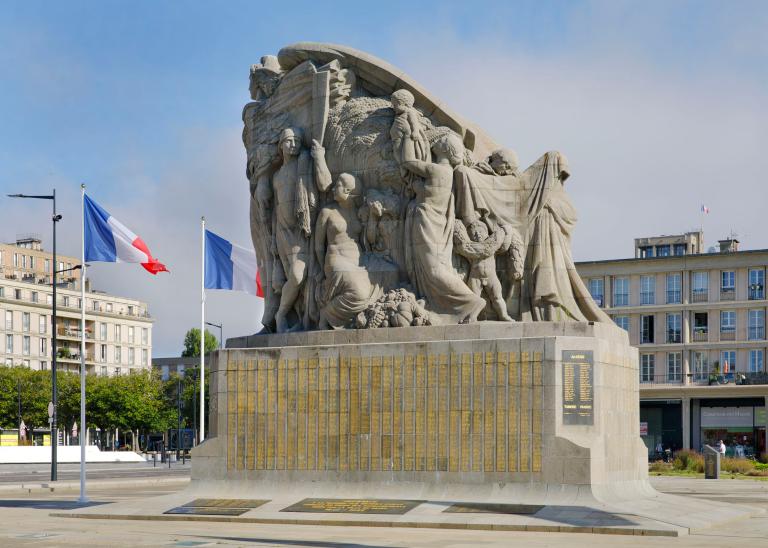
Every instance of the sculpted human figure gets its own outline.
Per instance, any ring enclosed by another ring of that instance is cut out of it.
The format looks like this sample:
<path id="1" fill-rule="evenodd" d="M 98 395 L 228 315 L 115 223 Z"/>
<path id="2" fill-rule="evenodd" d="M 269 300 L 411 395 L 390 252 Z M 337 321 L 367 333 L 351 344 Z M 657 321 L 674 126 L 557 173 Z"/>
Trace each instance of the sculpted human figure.
<path id="1" fill-rule="evenodd" d="M 334 202 L 324 207 L 318 215 L 314 238 L 314 250 L 319 263 L 322 267 L 323 280 L 318 280 L 320 310 L 318 327 L 321 329 L 349 327 L 358 314 L 378 297 L 377 290 L 371 282 L 367 270 L 360 265 L 360 250 L 358 242 L 363 228 L 358 216 L 354 197 L 358 191 L 356 177 L 347 173 L 342 173 L 337 179 L 333 188 L 333 196 Z"/>
<path id="2" fill-rule="evenodd" d="M 409 205 L 406 215 L 405 233 L 410 240 L 405 242 L 407 269 L 418 296 L 425 298 L 427 310 L 439 316 L 442 321 L 452 323 L 473 322 L 485 306 L 485 301 L 470 290 L 452 266 L 452 244 L 454 224 L 453 169 L 463 161 L 464 148 L 460 138 L 452 133 L 446 133 L 437 138 L 432 148 L 436 162 L 432 163 L 417 159 L 413 141 L 409 140 L 403 148 L 404 158 L 402 166 L 423 180 L 414 184 L 415 197 Z"/>
<path id="3" fill-rule="evenodd" d="M 275 316 L 277 332 L 284 332 L 290 329 L 300 329 L 303 325 L 303 305 L 298 298 L 306 279 L 309 242 L 318 201 L 317 188 L 325 191 L 329 176 L 322 149 L 315 141 L 312 154 L 302 147 L 303 131 L 298 128 L 286 128 L 281 132 L 278 147 L 282 164 L 273 176 L 272 183 L 275 205 L 273 224 L 273 253 L 279 260 L 275 261 L 275 266 L 282 269 L 282 277 L 278 271 L 273 274 L 273 290 L 281 294 L 279 307 Z M 297 314 L 293 326 L 289 326 L 289 315 L 292 310 Z M 278 284 L 284 278 L 284 284 Z"/>
<path id="4" fill-rule="evenodd" d="M 467 259 L 470 264 L 470 269 L 467 282 L 471 290 L 477 295 L 481 297 L 485 296 L 496 313 L 498 319 L 504 321 L 514 321 L 508 314 L 502 291 L 502 287 L 496 272 L 496 254 L 501 249 L 508 249 L 511 254 L 516 254 L 518 258 L 513 276 L 516 281 L 522 277 L 522 263 L 520 259 L 520 249 L 522 241 L 516 231 L 507 226 L 500 227 L 490 235 L 486 223 L 482 221 L 473 221 L 466 229 L 461 221 L 455 221 L 454 239 L 456 246 L 456 252 Z"/>
<path id="5" fill-rule="evenodd" d="M 394 92 L 391 96 L 391 103 L 396 115 L 390 131 L 394 154 L 395 158 L 402 164 L 405 158 L 405 146 L 413 148 L 415 160 L 430 161 L 430 150 L 429 143 L 425 135 L 420 113 L 414 108 L 414 97 L 409 91 L 402 89 Z M 403 175 L 408 175 L 408 170 L 402 168 Z"/>

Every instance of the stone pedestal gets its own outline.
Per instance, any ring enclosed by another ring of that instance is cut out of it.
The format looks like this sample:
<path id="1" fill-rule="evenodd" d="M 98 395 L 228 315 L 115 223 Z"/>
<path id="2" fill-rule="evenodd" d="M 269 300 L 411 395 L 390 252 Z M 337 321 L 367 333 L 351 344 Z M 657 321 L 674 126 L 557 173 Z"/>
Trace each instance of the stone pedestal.
<path id="1" fill-rule="evenodd" d="M 231 339 L 212 361 L 210 439 L 193 451 L 192 480 L 224 482 L 233 490 L 247 490 L 267 497 L 286 492 L 309 496 L 397 497 L 436 500 L 528 501 L 545 502 L 560 496 L 590 495 L 605 501 L 648 494 L 646 449 L 639 436 L 638 369 L 637 351 L 629 345 L 625 331 L 611 325 L 579 323 L 485 323 L 439 327 L 303 333 Z"/>

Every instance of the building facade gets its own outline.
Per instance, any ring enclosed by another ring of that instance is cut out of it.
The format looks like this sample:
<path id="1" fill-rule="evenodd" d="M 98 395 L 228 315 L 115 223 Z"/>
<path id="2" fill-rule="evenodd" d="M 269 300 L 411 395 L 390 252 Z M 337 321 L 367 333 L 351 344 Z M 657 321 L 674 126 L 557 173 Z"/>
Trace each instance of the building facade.
<path id="1" fill-rule="evenodd" d="M 54 267 L 51 254 L 44 251 L 37 238 L 24 238 L 13 244 L 0 244 L 0 322 L 2 341 L 0 363 L 7 366 L 20 365 L 36 369 L 50 369 L 53 354 L 52 337 L 55 328 L 57 337 L 57 370 L 79 372 L 80 358 L 81 301 L 79 259 L 58 255 L 56 272 L 66 271 L 58 275 L 57 296 L 57 321 L 55 327 L 52 322 L 52 283 Z M 116 375 L 127 373 L 133 370 L 150 368 L 152 353 L 152 320 L 146 303 L 133 299 L 111 295 L 91 289 L 86 279 L 85 309 L 86 313 L 86 369 L 89 374 Z"/>
<path id="2" fill-rule="evenodd" d="M 747 456 L 766 452 L 766 400 L 768 396 L 766 317 L 768 303 L 765 286 L 768 250 L 738 251 L 738 241 L 733 238 L 719 241 L 719 251 L 701 252 L 703 236 L 699 231 L 682 235 L 636 239 L 635 258 L 576 263 L 576 267 L 594 299 L 629 335 L 630 343 L 639 349 L 640 367 L 641 430 L 652 455 L 660 442 L 665 449 L 691 448 L 700 450 L 704 444 L 713 444 L 722 438 L 732 454 Z"/>

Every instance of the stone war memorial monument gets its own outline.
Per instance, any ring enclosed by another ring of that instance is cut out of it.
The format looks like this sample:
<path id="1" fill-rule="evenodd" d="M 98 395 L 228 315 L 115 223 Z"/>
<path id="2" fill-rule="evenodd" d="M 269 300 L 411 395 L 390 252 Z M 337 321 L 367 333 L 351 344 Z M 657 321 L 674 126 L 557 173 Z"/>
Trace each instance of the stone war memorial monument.
<path id="1" fill-rule="evenodd" d="M 578 216 L 569 197 L 570 168 L 563 152 L 547 151 L 527 166 L 478 127 L 448 110 L 434 94 L 389 64 L 352 48 L 301 42 L 264 57 L 250 69 L 250 101 L 243 109 L 243 142 L 247 155 L 251 232 L 265 295 L 261 333 L 228 340 L 226 349 L 213 354 L 209 438 L 193 451 L 192 490 L 204 496 L 225 495 L 285 502 L 279 511 L 333 513 L 363 507 L 373 513 L 418 513 L 419 503 L 476 505 L 466 512 L 492 512 L 489 505 L 532 505 L 540 517 L 563 507 L 607 508 L 683 527 L 710 519 L 703 503 L 680 503 L 655 492 L 648 484 L 646 449 L 639 435 L 638 358 L 625 333 L 594 303 L 574 267 L 570 240 Z M 461 507 L 444 515 L 460 520 Z"/>

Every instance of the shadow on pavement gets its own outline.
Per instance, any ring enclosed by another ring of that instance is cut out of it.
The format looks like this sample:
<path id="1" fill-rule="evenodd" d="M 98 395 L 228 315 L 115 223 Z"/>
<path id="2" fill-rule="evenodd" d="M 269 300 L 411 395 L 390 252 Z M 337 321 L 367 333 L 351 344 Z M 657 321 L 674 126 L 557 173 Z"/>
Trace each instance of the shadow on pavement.
<path id="1" fill-rule="evenodd" d="M 112 503 L 103 501 L 90 501 L 85 503 L 81 503 L 77 501 L 53 500 L 28 500 L 6 499 L 0 501 L 0 508 L 28 508 L 37 509 L 60 510 L 68 510 L 98 506 Z"/>
<path id="2" fill-rule="evenodd" d="M 269 538 L 247 537 L 204 536 L 199 536 L 196 538 L 204 538 L 222 540 L 237 542 L 260 543 L 266 544 L 270 546 L 294 546 L 324 548 L 393 548 L 392 545 L 383 546 L 381 545 L 352 543 L 303 540 L 285 540 Z"/>

